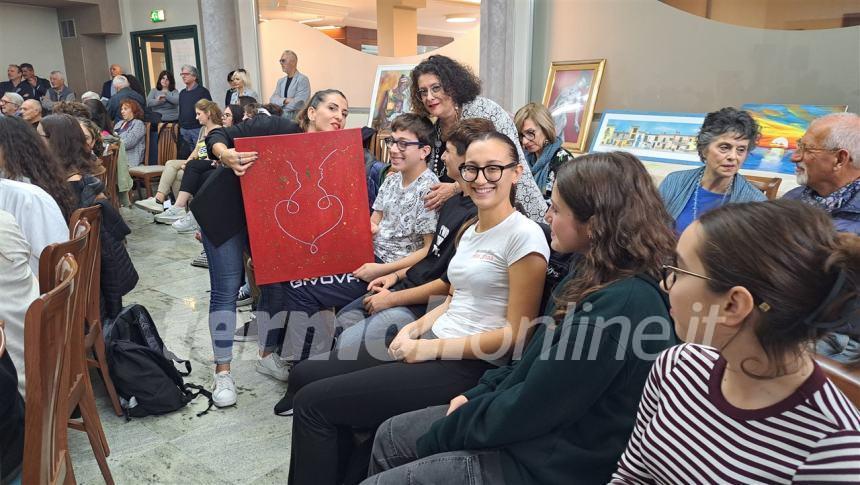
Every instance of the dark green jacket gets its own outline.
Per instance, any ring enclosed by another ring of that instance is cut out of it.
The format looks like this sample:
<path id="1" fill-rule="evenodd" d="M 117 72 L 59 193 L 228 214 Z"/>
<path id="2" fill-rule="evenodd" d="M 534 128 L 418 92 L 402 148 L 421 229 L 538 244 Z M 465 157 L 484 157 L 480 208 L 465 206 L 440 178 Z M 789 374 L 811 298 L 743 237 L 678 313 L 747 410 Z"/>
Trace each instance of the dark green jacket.
<path id="1" fill-rule="evenodd" d="M 676 343 L 667 297 L 651 277 L 637 276 L 620 280 L 590 295 L 568 315 L 561 326 L 539 326 L 525 350 L 521 360 L 485 373 L 478 386 L 464 393 L 470 401 L 449 416 L 436 422 L 418 442 L 419 457 L 424 457 L 439 453 L 460 450 L 499 449 L 507 484 L 544 484 L 607 483 L 632 432 L 640 398 L 653 361 L 661 351 Z"/>

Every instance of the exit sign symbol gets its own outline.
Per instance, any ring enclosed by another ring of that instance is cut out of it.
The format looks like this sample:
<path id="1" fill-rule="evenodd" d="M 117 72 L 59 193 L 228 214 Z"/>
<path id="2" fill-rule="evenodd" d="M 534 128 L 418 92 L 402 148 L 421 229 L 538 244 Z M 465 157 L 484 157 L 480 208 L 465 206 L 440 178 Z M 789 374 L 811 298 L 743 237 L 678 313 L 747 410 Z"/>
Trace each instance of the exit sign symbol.
<path id="1" fill-rule="evenodd" d="M 151 17 L 150 15 L 151 22 L 155 23 L 159 22 L 163 22 L 165 21 L 165 17 L 164 10 L 162 9 L 151 10 Z"/>

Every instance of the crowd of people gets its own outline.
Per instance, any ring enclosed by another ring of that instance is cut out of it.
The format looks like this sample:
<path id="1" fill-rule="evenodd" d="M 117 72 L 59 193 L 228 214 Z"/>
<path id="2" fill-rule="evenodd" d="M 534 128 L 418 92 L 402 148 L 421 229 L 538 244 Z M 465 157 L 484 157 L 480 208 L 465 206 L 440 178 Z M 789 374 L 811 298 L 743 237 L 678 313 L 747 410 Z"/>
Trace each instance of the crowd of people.
<path id="1" fill-rule="evenodd" d="M 411 112 L 397 117 L 381 137 L 389 153 L 384 165 L 366 150 L 373 260 L 346 274 L 256 286 L 239 180 L 262 161 L 259 153 L 238 151 L 234 141 L 243 137 L 336 131 L 345 128 L 350 102 L 334 87 L 311 92 L 308 78 L 297 70 L 298 56 L 287 49 L 279 59 L 284 75 L 265 105 L 244 68 L 229 73 L 223 108 L 213 101 L 195 66 L 182 66 L 180 91 L 171 72 L 163 71 L 146 97 L 135 78 L 114 65 L 101 93 L 78 104 L 59 71 L 43 84 L 28 64 L 10 66 L 0 106 L 0 276 L 0 287 L 15 297 L 0 304 L 9 342 L 0 375 L 23 393 L 23 314 L 37 293 L 38 255 L 48 243 L 67 240 L 70 212 L 105 199 L 97 169 L 107 144 L 121 144 L 131 166 L 143 163 L 143 120 L 177 121 L 180 126 L 180 159 L 167 161 L 156 195 L 134 204 L 180 232 L 198 232 L 204 251 L 195 263 L 208 268 L 211 288 L 209 319 L 214 368 L 213 401 L 217 407 L 233 406 L 241 398 L 231 369 L 235 341 L 257 340 L 256 371 L 286 383 L 285 396 L 272 407 L 277 415 L 291 416 L 290 484 L 512 483 L 728 483 L 857 482 L 860 477 L 860 412 L 815 362 L 818 354 L 849 364 L 860 364 L 860 116 L 847 112 L 814 119 L 793 153 L 799 187 L 772 201 L 739 172 L 761 132 L 748 112 L 727 106 L 707 114 L 696 140 L 702 167 L 673 172 L 657 186 L 638 158 L 622 151 L 575 156 L 564 149 L 547 107 L 531 102 L 512 115 L 481 94 L 481 83 L 468 67 L 444 55 L 427 56 L 408 76 Z M 128 288 L 113 288 L 105 312 L 115 315 Z M 252 301 L 254 320 L 238 326 L 236 308 Z M 116 271 L 135 272 L 129 261 L 107 261 Z M 204 197 L 203 184 L 218 187 L 218 197 Z M 109 239 L 120 244 L 127 233 L 118 229 Z M 335 318 L 319 317 L 337 307 Z"/>

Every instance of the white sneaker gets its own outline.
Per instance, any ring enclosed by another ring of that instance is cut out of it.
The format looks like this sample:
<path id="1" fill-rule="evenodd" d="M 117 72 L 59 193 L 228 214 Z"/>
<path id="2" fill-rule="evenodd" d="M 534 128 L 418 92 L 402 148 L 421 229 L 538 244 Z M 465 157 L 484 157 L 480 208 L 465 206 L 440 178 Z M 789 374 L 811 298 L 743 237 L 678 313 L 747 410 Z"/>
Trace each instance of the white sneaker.
<path id="1" fill-rule="evenodd" d="M 197 223 L 193 213 L 189 212 L 186 215 L 172 223 L 172 227 L 179 233 L 186 233 L 193 232 L 199 229 L 199 225 Z"/>
<path id="2" fill-rule="evenodd" d="M 272 353 L 258 360 L 255 367 L 257 372 L 270 376 L 285 383 L 288 379 L 291 366 L 289 362 L 278 357 L 275 353 Z"/>
<path id="3" fill-rule="evenodd" d="M 233 405 L 237 402 L 237 397 L 235 383 L 229 371 L 215 373 L 215 386 L 211 396 L 216 407 L 224 407 Z"/>
<path id="4" fill-rule="evenodd" d="M 135 206 L 144 210 L 155 214 L 159 214 L 164 212 L 164 208 L 163 204 L 157 201 L 155 197 L 149 197 L 149 198 L 137 201 L 134 204 Z"/>
<path id="5" fill-rule="evenodd" d="M 159 223 L 166 224 L 171 224 L 176 221 L 180 219 L 188 213 L 185 208 L 176 206 L 174 205 L 155 216 L 155 221 Z"/>

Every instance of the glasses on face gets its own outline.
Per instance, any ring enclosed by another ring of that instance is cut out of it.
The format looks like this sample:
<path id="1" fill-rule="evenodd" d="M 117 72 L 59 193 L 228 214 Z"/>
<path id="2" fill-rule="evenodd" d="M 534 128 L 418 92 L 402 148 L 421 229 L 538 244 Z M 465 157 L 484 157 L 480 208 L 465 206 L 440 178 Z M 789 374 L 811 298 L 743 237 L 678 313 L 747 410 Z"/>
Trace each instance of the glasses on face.
<path id="1" fill-rule="evenodd" d="M 190 76 L 191 74 L 192 73 L 185 72 L 181 72 L 180 75 L 184 77 L 185 76 Z"/>
<path id="2" fill-rule="evenodd" d="M 797 143 L 797 147 L 796 151 L 797 155 L 802 157 L 805 152 L 814 152 L 818 151 L 831 152 L 836 152 L 840 149 L 832 149 L 820 147 L 816 147 L 812 145 L 809 145 L 799 140 Z"/>
<path id="3" fill-rule="evenodd" d="M 429 93 L 431 93 L 436 97 L 444 91 L 442 85 L 437 83 L 433 85 L 429 88 Z M 418 91 L 420 98 L 424 99 L 428 97 L 428 88 L 420 88 Z"/>
<path id="4" fill-rule="evenodd" d="M 669 265 L 663 265 L 661 268 L 662 284 L 664 289 L 668 291 L 672 288 L 677 278 L 677 273 L 679 273 L 718 283 L 727 286 L 732 286 L 710 277 Z M 767 302 L 761 301 L 757 304 L 757 308 L 763 312 L 770 311 L 771 307 Z"/>
<path id="5" fill-rule="evenodd" d="M 467 182 L 472 182 L 477 179 L 478 173 L 482 173 L 487 182 L 496 182 L 500 180 L 505 169 L 513 168 L 518 165 L 518 162 L 513 162 L 507 165 L 488 165 L 483 167 L 479 167 L 474 165 L 463 164 L 459 166 L 459 171 L 462 178 Z"/>
<path id="6" fill-rule="evenodd" d="M 382 142 L 390 149 L 395 144 L 401 152 L 407 150 L 409 146 L 416 146 L 420 147 L 426 145 L 419 141 L 410 141 L 399 139 L 395 139 L 392 137 L 386 137 Z"/>
<path id="7" fill-rule="evenodd" d="M 288 62 L 288 59 L 279 59 L 279 63 L 282 64 L 284 64 Z"/>
<path id="8" fill-rule="evenodd" d="M 525 138 L 530 141 L 534 141 L 536 137 L 536 131 L 532 129 L 528 130 L 526 130 L 519 134 L 520 139 L 521 138 Z"/>

